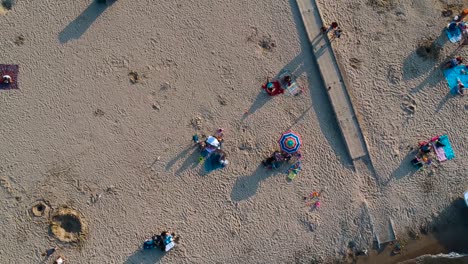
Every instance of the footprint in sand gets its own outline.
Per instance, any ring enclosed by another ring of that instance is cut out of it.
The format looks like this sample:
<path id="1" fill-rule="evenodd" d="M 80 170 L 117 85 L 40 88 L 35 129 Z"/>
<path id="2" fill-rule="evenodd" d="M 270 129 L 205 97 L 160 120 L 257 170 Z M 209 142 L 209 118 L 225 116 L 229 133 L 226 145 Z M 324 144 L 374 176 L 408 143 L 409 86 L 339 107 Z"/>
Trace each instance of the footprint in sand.
<path id="1" fill-rule="evenodd" d="M 416 101 L 410 96 L 408 95 L 404 98 L 403 99 L 403 103 L 401 104 L 402 110 L 403 110 L 408 113 L 412 115 L 415 113 L 417 105 Z"/>

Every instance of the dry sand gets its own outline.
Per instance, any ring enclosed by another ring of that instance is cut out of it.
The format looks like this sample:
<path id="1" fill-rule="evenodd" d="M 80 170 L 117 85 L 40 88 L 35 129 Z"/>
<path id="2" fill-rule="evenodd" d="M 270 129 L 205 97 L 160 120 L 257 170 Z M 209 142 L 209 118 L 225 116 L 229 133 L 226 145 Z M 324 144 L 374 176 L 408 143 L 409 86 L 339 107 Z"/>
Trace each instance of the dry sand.
<path id="1" fill-rule="evenodd" d="M 448 19 L 440 16 L 445 4 L 437 0 L 385 1 L 395 5 L 376 7 L 368 0 L 344 1 L 318 1 L 326 21 L 338 20 L 345 33 L 334 45 L 349 78 L 351 92 L 368 144 L 376 176 L 356 173 L 347 154 L 312 56 L 295 1 L 118 1 L 107 9 L 85 1 L 24 0 L 17 3 L 11 11 L 0 17 L 2 36 L 0 40 L 1 63 L 20 64 L 20 91 L 0 91 L 0 176 L 2 188 L 0 194 L 0 262 L 39 263 L 40 253 L 58 243 L 48 235 L 46 220 L 31 218 L 28 209 L 37 199 L 45 199 L 54 208 L 67 205 L 80 211 L 87 220 L 89 231 L 86 241 L 79 248 L 62 244 L 59 253 L 72 263 L 300 263 L 316 260 L 329 263 L 346 255 L 349 240 L 364 248 L 371 237 L 369 217 L 362 203 L 367 203 L 375 219 L 393 218 L 400 236 L 437 217 L 467 187 L 467 98 L 451 97 L 440 70 L 434 67 L 456 48 L 439 36 Z M 282 170 L 272 174 L 259 167 L 260 161 L 276 148 L 279 135 L 291 127 L 303 137 L 304 170 L 292 184 L 287 184 Z M 408 146 L 443 132 L 451 137 L 457 158 L 438 167 L 434 172 L 412 173 L 408 161 Z M 207 174 L 196 162 L 198 156 L 190 140 L 194 133 L 211 134 L 218 126 L 226 129 L 225 149 L 231 162 L 228 168 Z M 306 92 L 299 97 L 268 98 L 259 87 L 267 75 L 273 76 L 284 68 L 295 72 Z M 176 249 L 163 257 L 155 252 L 142 253 L 137 250 L 145 238 L 163 229 L 170 229 L 180 234 L 182 240 Z M 437 60 L 419 58 L 415 51 L 422 38 L 433 38 L 445 43 Z M 303 202 L 303 195 L 322 190 L 320 210 L 310 211 Z M 411 116 L 401 108 L 403 104 L 414 101 L 418 107 Z M 265 38 L 276 42 L 272 50 L 265 50 L 258 45 Z M 133 85 L 129 80 L 130 71 L 138 72 L 141 80 Z M 14 41 L 24 36 L 24 43 Z M 200 126 L 192 126 L 198 118 Z M 460 53 L 468 56 L 467 48 Z"/>

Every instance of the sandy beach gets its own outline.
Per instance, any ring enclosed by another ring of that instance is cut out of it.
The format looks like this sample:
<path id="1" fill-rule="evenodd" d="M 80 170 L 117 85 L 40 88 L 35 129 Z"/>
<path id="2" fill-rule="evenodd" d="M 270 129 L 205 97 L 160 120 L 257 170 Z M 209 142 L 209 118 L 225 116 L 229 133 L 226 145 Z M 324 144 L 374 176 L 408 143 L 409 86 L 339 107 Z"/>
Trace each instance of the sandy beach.
<path id="1" fill-rule="evenodd" d="M 451 18 L 442 16 L 442 11 L 449 9 L 456 13 L 468 7 L 466 0 L 455 1 L 425 0 L 404 1 L 394 0 L 316 1 L 325 24 L 337 20 L 344 34 L 331 44 L 339 62 L 370 156 L 365 164 L 371 173 L 361 170 L 361 162 L 350 158 L 305 30 L 296 1 L 133 1 L 119 0 L 109 6 L 88 1 L 18 0 L 11 10 L 1 10 L 0 64 L 19 64 L 18 90 L 0 90 L 0 225 L 0 263 L 52 263 L 59 254 L 69 263 L 348 263 L 370 260 L 350 257 L 350 242 L 358 249 L 370 249 L 370 257 L 379 255 L 373 248 L 375 226 L 384 226 L 391 218 L 398 239 L 408 240 L 429 225 L 429 237 L 439 246 L 418 253 L 443 253 L 460 248 L 437 235 L 437 227 L 458 224 L 461 230 L 467 230 L 462 216 L 468 209 L 456 202 L 468 188 L 468 138 L 467 97 L 451 95 L 440 65 L 455 55 L 468 58 L 468 48 L 453 53 L 457 46 L 448 41 L 443 30 Z M 260 163 L 277 149 L 281 134 L 290 129 L 302 135 L 302 170 L 294 181 L 288 183 L 284 169 L 266 170 Z M 457 157 L 417 172 L 410 163 L 418 142 L 447 133 Z M 192 135 L 211 135 L 219 128 L 225 128 L 223 148 L 230 162 L 226 168 L 208 173 L 198 161 L 200 153 L 192 141 Z M 50 224 L 58 209 L 66 207 L 78 211 L 88 227 L 80 243 L 59 242 L 51 233 Z M 284 70 L 292 71 L 304 92 L 298 96 L 267 96 L 260 87 L 267 79 Z M 172 230 L 181 236 L 178 245 L 165 255 L 157 251 L 141 251 L 142 241 L 163 230 Z M 320 192 L 320 208 L 314 210 L 303 199 L 312 192 Z M 31 208 L 42 201 L 50 211 L 38 217 L 32 215 Z M 52 246 L 60 247 L 48 260 L 40 254 Z M 423 54 L 420 46 L 437 47 Z M 386 256 L 388 263 L 406 260 Z"/>

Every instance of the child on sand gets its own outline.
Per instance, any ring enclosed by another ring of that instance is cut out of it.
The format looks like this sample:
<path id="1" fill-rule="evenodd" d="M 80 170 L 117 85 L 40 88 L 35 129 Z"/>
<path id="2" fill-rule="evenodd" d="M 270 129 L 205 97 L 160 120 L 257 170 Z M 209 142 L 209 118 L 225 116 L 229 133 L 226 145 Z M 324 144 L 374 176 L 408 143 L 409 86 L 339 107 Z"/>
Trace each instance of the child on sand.
<path id="1" fill-rule="evenodd" d="M 457 93 L 462 96 L 464 96 L 464 89 L 467 89 L 461 81 L 459 78 L 457 81 L 458 82 L 457 85 Z"/>

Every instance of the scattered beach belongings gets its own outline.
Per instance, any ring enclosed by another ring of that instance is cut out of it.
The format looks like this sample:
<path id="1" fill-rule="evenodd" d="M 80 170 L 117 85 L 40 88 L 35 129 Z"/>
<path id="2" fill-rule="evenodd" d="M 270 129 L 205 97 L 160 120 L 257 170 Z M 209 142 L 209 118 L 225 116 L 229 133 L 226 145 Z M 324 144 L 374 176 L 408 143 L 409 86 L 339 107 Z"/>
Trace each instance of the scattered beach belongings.
<path id="1" fill-rule="evenodd" d="M 319 192 L 314 191 L 309 194 L 310 195 L 304 196 L 305 205 L 311 209 L 309 210 L 315 210 L 319 208 L 320 208 L 321 204 L 320 201 L 321 191 Z"/>
<path id="2" fill-rule="evenodd" d="M 442 16 L 445 17 L 451 17 L 453 15 L 453 11 L 451 10 L 443 10 L 442 12 Z"/>
<path id="3" fill-rule="evenodd" d="M 46 250 L 46 251 L 41 254 L 41 256 L 44 256 L 48 258 L 49 257 L 56 252 L 57 248 L 58 247 L 53 247 Z"/>
<path id="4" fill-rule="evenodd" d="M 0 76 L 2 77 L 0 85 L 0 90 L 16 89 L 20 89 L 18 87 L 18 80 L 19 66 L 17 65 L 10 65 L 0 64 Z"/>
<path id="5" fill-rule="evenodd" d="M 74 243 L 82 242 L 86 237 L 88 233 L 88 227 L 82 215 L 77 211 L 68 207 L 64 206 L 56 210 L 51 217 L 50 231 L 57 239 L 63 242 Z"/>
<path id="6" fill-rule="evenodd" d="M 300 135 L 295 132 L 291 130 L 287 131 L 287 132 L 283 133 L 281 137 L 278 142 L 279 142 L 280 147 L 281 151 L 283 151 L 290 154 L 295 153 L 299 151 L 302 143 Z"/>
<path id="7" fill-rule="evenodd" d="M 61 256 L 59 256 L 54 262 L 54 264 L 63 264 L 64 262 L 64 258 Z"/>
<path id="8" fill-rule="evenodd" d="M 39 200 L 35 202 L 34 202 L 31 207 L 30 210 L 31 215 L 34 217 L 49 217 L 50 207 L 49 203 L 43 200 Z"/>
<path id="9" fill-rule="evenodd" d="M 463 95 L 464 93 L 464 89 L 467 89 L 468 85 L 468 74 L 466 74 L 468 71 L 468 66 L 466 65 L 461 65 L 447 69 L 444 70 L 444 75 L 446 79 L 451 93 L 454 94 L 458 94 Z"/>
<path id="10" fill-rule="evenodd" d="M 134 71 L 130 71 L 129 74 L 129 78 L 131 83 L 134 84 L 138 83 L 140 81 L 140 77 L 138 73 L 139 72 Z"/>
<path id="11" fill-rule="evenodd" d="M 297 176 L 300 170 L 301 172 L 302 168 L 302 162 L 299 160 L 289 167 L 287 171 L 286 170 L 287 177 L 289 181 L 293 181 Z"/>
<path id="12" fill-rule="evenodd" d="M 170 250 L 176 246 L 176 241 L 177 243 L 179 239 L 180 238 L 175 235 L 175 233 L 169 233 L 168 231 L 164 231 L 159 235 L 153 235 L 152 238 L 145 240 L 143 244 L 143 249 L 146 250 L 157 248 L 161 249 L 161 251 L 166 252 L 170 251 Z"/>
<path id="13" fill-rule="evenodd" d="M 288 71 L 286 70 L 281 74 L 279 75 L 279 79 L 283 89 L 286 91 L 286 95 L 290 95 L 294 96 L 298 95 L 302 93 L 302 89 L 297 84 L 295 76 Z"/>
<path id="14" fill-rule="evenodd" d="M 450 42 L 455 43 L 461 40 L 462 38 L 462 30 L 457 22 L 453 21 L 447 25 L 446 32 L 448 38 Z"/>
<path id="15" fill-rule="evenodd" d="M 419 143 L 419 150 L 416 156 L 410 162 L 418 169 L 423 169 L 425 165 L 432 165 L 432 161 L 434 158 L 441 162 L 455 158 L 455 155 L 450 143 L 449 139 L 447 135 L 440 136 L 436 136 L 432 138 L 428 141 L 424 141 Z"/>

